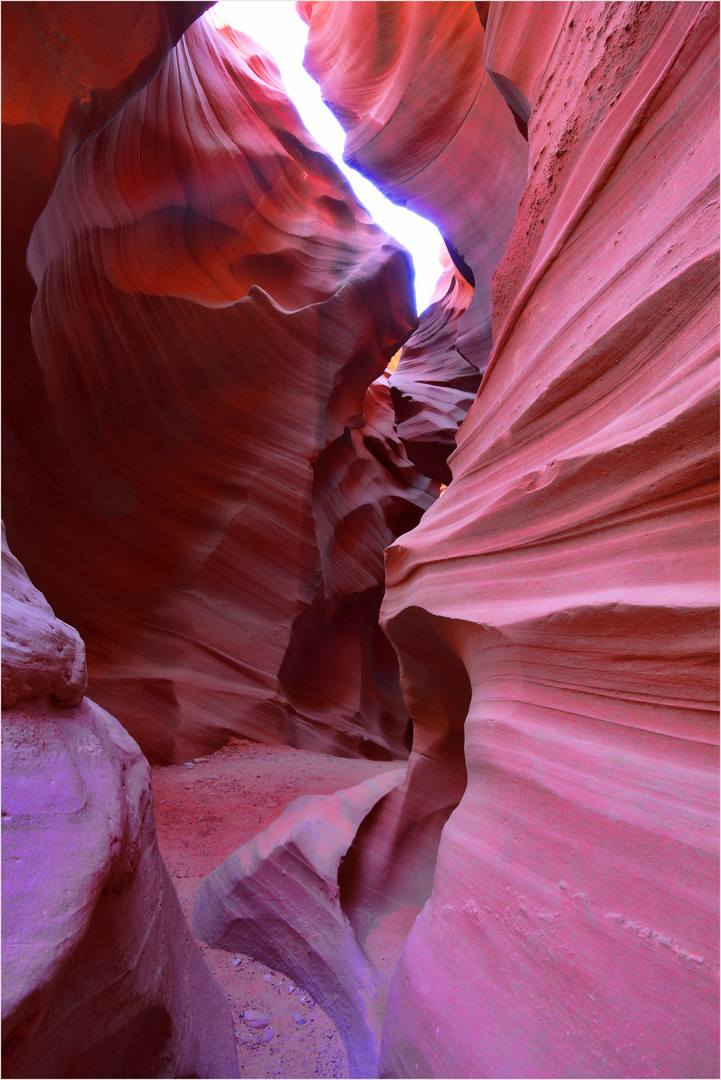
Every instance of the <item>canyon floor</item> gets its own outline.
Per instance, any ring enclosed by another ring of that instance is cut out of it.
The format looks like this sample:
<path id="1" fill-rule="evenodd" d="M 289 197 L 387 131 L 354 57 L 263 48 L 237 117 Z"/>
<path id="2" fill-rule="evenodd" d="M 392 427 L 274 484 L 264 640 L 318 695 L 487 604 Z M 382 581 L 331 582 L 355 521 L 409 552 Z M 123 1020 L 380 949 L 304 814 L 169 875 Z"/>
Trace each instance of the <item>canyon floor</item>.
<path id="1" fill-rule="evenodd" d="M 293 799 L 306 794 L 329 794 L 358 783 L 371 776 L 398 767 L 398 763 L 347 759 L 235 738 L 218 752 L 185 765 L 153 768 L 152 778 L 158 841 L 189 925 L 195 893 L 201 880 L 237 848 L 267 827 Z M 199 941 L 199 946 L 231 1005 L 241 1077 L 348 1077 L 346 1054 L 334 1024 L 306 993 L 285 976 L 247 957 L 209 948 Z M 267 1027 L 253 1028 L 243 1020 L 246 1010 L 262 1012 L 269 1021 Z"/>

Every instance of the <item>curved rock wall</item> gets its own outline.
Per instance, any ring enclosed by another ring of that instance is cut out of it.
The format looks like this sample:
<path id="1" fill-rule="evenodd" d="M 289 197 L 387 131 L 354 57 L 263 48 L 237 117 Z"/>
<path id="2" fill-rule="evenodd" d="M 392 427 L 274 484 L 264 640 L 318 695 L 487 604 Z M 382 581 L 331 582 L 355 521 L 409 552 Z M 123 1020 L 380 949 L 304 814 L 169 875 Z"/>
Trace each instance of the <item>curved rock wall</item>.
<path id="1" fill-rule="evenodd" d="M 455 448 L 457 431 L 474 399 L 480 383 L 481 373 L 458 352 L 457 341 L 459 324 L 472 301 L 474 291 L 446 256 L 446 271 L 439 280 L 430 305 L 421 315 L 418 328 L 401 350 L 397 366 L 388 380 L 394 409 L 396 430 L 411 460 L 428 476 L 445 485 L 452 479 L 447 459 Z"/>
<path id="2" fill-rule="evenodd" d="M 304 64 L 321 85 L 323 97 L 347 131 L 345 159 L 371 179 L 393 200 L 434 221 L 444 237 L 450 254 L 475 291 L 465 317 L 459 322 L 457 345 L 459 354 L 482 373 L 491 350 L 491 276 L 506 246 L 526 177 L 528 147 L 508 107 L 483 67 L 484 32 L 473 3 L 449 3 L 439 0 L 423 3 L 388 3 L 357 0 L 338 5 L 327 0 L 302 0 L 296 7 L 311 26 Z"/>
<path id="3" fill-rule="evenodd" d="M 373 224 L 334 165 L 313 143 L 287 98 L 271 59 L 247 38 L 200 20 L 187 31 L 154 79 L 68 161 L 32 234 L 27 260 L 38 288 L 30 326 L 51 416 L 35 432 L 34 456 L 48 467 L 43 489 L 54 512 L 52 530 L 38 528 L 24 507 L 13 528 L 20 549 L 58 608 L 79 628 L 87 644 L 91 693 L 118 716 L 154 760 L 180 760 L 217 745 L 231 732 L 386 758 L 407 753 L 409 725 L 394 652 L 376 623 L 383 582 L 382 549 L 418 521 L 438 489 L 410 463 L 395 434 L 387 386 L 367 389 L 415 326 L 407 256 Z"/>
<path id="4" fill-rule="evenodd" d="M 698 3 L 671 5 L 480 5 L 485 23 L 484 63 L 507 113 L 529 137 L 528 178 L 506 251 L 493 279 L 493 353 L 450 462 L 453 481 L 417 527 L 389 548 L 382 620 L 401 657 L 402 682 L 416 730 L 406 784 L 381 803 L 368 826 L 387 846 L 350 849 L 360 878 L 400 904 L 423 875 L 392 841 L 433 808 L 428 772 L 444 760 L 457 782 L 440 840 L 431 895 L 413 926 L 394 975 L 381 1050 L 381 1076 L 714 1075 L 718 1069 L 717 743 L 718 149 L 718 8 Z M 303 4 L 311 25 L 308 61 L 349 130 L 348 150 L 395 191 L 396 171 L 380 152 L 406 104 L 381 96 L 417 40 L 416 20 L 434 20 L 432 5 Z M 443 641 L 463 675 L 433 680 Z M 373 918 L 379 902 L 358 888 L 358 920 Z M 444 223 L 447 193 L 441 183 L 428 215 Z M 441 5 L 445 18 L 465 27 L 464 5 Z M 453 718 L 461 707 L 462 748 L 453 753 Z M 398 41 L 386 29 L 402 18 L 409 27 Z"/>
<path id="5" fill-rule="evenodd" d="M 268 59 L 246 39 L 196 24 L 145 89 L 158 36 L 127 33 L 139 56 L 116 76 L 130 91 L 77 137 L 32 236 L 28 259 L 38 290 L 32 314 L 32 349 L 22 329 L 33 287 L 17 286 L 9 417 L 16 435 L 9 503 L 24 560 L 87 642 L 92 687 L 159 761 L 191 756 L 234 732 L 374 756 L 405 755 L 413 716 L 413 748 L 402 784 L 359 794 L 364 812 L 348 820 L 339 797 L 315 811 L 339 833 L 307 861 L 326 924 L 323 956 L 352 955 L 373 977 L 344 1036 L 361 1048 L 353 1069 L 371 1070 L 380 1034 L 380 1076 L 716 1075 L 718 1071 L 717 455 L 718 432 L 718 5 L 710 4 L 304 3 L 310 67 L 349 133 L 348 156 L 394 195 L 437 221 L 454 265 L 391 376 L 384 366 L 415 328 L 406 255 L 370 222 L 335 169 L 305 135 Z M 230 1074 L 198 1049 L 213 1032 L 175 1027 L 195 961 L 178 944 L 183 927 L 157 900 L 166 880 L 155 851 L 140 752 L 102 709 L 85 701 L 82 644 L 24 579 L 14 575 L 3 688 L 9 697 L 9 852 L 60 852 L 56 865 L 12 877 L 8 910 L 19 927 L 51 917 L 52 932 L 24 958 L 24 937 L 8 939 L 27 984 L 9 981 L 12 1071 L 47 1070 L 58 1041 L 65 1071 L 94 1076 L 107 1049 L 126 1076 L 184 1068 L 198 1075 Z M 128 1000 L 105 1010 L 96 1041 L 82 1056 L 56 986 L 63 970 L 83 984 L 101 955 L 103 970 L 132 970 Z M 297 898 L 281 867 L 315 820 L 293 807 L 280 849 L 274 825 L 243 857 L 266 851 L 285 927 L 296 926 Z M 233 924 L 232 894 L 258 912 L 252 876 L 226 865 L 218 937 L 234 949 L 254 936 Z M 80 905 L 45 905 L 38 876 L 78 889 Z M 135 964 L 148 911 L 156 912 L 159 955 Z M 259 933 L 252 948 L 284 967 L 276 936 Z M 284 963 L 303 978 L 307 924 Z M 312 975 L 315 996 L 334 994 L 326 960 Z M 376 955 L 397 956 L 388 998 Z M 28 236 L 19 227 L 8 257 L 24 259 Z M 27 228 L 45 202 L 29 187 Z M 351 980 L 337 999 L 341 1015 L 358 988 Z"/>
<path id="6" fill-rule="evenodd" d="M 40 581 L 53 556 L 54 539 L 47 521 L 62 518 L 65 508 L 62 490 L 49 481 L 64 450 L 54 429 L 46 387 L 30 340 L 30 315 L 37 288 L 26 268 L 27 249 L 35 223 L 51 194 L 56 180 L 78 147 L 100 130 L 155 74 L 182 33 L 207 6 L 207 2 L 96 4 L 59 3 L 9 3 L 2 10 L 3 66 L 2 127 L 2 236 L 3 456 L 3 511 L 35 580 Z"/>
<path id="7" fill-rule="evenodd" d="M 3 772 L 3 947 L 2 1050 L 3 1074 L 8 1077 L 59 1077 L 238 1076 L 230 1008 L 190 936 L 156 842 L 149 768 L 139 748 L 115 719 L 83 695 L 86 679 L 83 644 L 74 629 L 59 621 L 7 547 L 3 525 Z"/>

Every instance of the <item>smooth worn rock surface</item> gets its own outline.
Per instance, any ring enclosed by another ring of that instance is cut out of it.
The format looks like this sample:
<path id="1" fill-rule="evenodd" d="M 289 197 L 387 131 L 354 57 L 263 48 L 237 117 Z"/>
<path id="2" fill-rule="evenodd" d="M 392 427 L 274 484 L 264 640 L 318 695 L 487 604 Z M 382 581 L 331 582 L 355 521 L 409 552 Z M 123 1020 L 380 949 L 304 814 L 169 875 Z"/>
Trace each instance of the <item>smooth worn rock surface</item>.
<path id="1" fill-rule="evenodd" d="M 2 523 L 2 578 L 3 598 L 2 621 L 2 707 L 7 708 L 24 699 L 50 698 L 54 704 L 73 706 L 81 703 L 87 684 L 87 675 L 84 644 L 76 630 L 58 620 L 42 594 L 31 583 L 22 566 L 9 550 L 4 523 Z"/>
<path id="2" fill-rule="evenodd" d="M 202 5 L 4 4 L 4 454 L 11 543 L 53 609 L 6 553 L 5 759 L 6 1075 L 275 1075 L 314 1061 L 316 1074 L 343 1074 L 342 1032 L 353 1074 L 391 1077 L 718 1076 L 718 537 L 719 5 L 711 3 L 299 3 L 309 34 L 306 63 L 347 132 L 346 158 L 441 229 L 451 262 L 428 311 L 415 318 L 407 254 L 371 222 L 340 174 L 305 132 L 269 57 L 248 39 L 198 19 Z M 156 762 L 169 764 L 162 811 L 182 907 L 178 907 L 155 846 L 147 764 L 109 707 Z M 197 929 L 227 952 L 218 960 L 239 1033 L 232 1050 L 227 1011 L 182 922 L 201 876 Z M 304 1041 L 317 998 L 331 1017 Z M 235 754 L 233 733 L 273 744 Z M 309 761 L 311 749 L 377 759 Z M 92 703 L 84 698 L 83 638 L 87 647 Z M 410 754 L 404 774 L 393 777 L 387 761 Z M 309 773 L 281 782 L 288 759 Z"/>
<path id="3" fill-rule="evenodd" d="M 439 280 L 430 305 L 421 315 L 418 328 L 403 347 L 396 367 L 388 381 L 394 408 L 397 432 L 410 459 L 426 475 L 446 485 L 451 481 L 451 472 L 446 462 L 456 446 L 456 434 L 476 395 L 481 377 L 477 369 L 460 355 L 456 345 L 459 323 L 473 298 L 473 289 L 445 256 L 446 270 Z"/>
<path id="4" fill-rule="evenodd" d="M 230 1011 L 189 933 L 156 843 L 148 765 L 135 742 L 112 716 L 81 694 L 85 668 L 69 684 L 76 693 L 70 705 L 53 704 L 58 684 L 47 679 L 47 641 L 77 644 L 72 629 L 54 619 L 50 607 L 3 546 L 3 656 L 15 662 L 15 650 L 5 647 L 6 618 L 14 638 L 23 633 L 22 672 L 28 674 L 28 658 L 39 657 L 40 678 L 27 680 L 36 691 L 3 710 L 2 757 L 3 844 L 3 909 L 2 1048 L 3 1074 L 8 1077 L 60 1077 L 237 1076 Z"/>
<path id="5" fill-rule="evenodd" d="M 21 477 L 42 464 L 38 498 L 53 518 L 53 545 L 14 485 L 9 499 L 19 551 L 54 604 L 80 631 L 87 645 L 91 694 L 121 720 L 154 761 L 181 760 L 218 745 L 233 732 L 358 754 L 404 757 L 410 740 L 395 654 L 376 623 L 383 587 L 382 551 L 396 536 L 418 522 L 438 487 L 413 466 L 396 434 L 387 386 L 368 389 L 416 325 L 407 257 L 369 218 L 334 165 L 314 144 L 287 98 L 271 59 L 249 39 L 200 19 L 171 51 L 158 75 L 68 161 L 32 234 L 27 261 L 38 289 L 32 313 L 32 340 L 50 415 L 35 418 L 32 445 L 14 458 Z M 9 406 L 11 423 L 21 399 L 12 394 Z"/>
<path id="6" fill-rule="evenodd" d="M 323 96 L 346 130 L 345 160 L 371 178 L 391 199 L 434 221 L 444 237 L 454 263 L 476 291 L 458 327 L 457 352 L 482 373 L 491 349 L 491 278 L 507 244 L 526 179 L 528 147 L 512 113 L 483 66 L 484 31 L 473 3 L 433 1 L 429 2 L 387 3 L 356 0 L 338 5 L 327 0 L 303 0 L 296 6 L 311 27 L 303 64 L 320 84 Z"/>
<path id="7" fill-rule="evenodd" d="M 297 985 L 308 991 L 335 1022 L 346 1046 L 350 1076 L 369 1077 L 376 1073 L 386 987 L 365 952 L 360 948 L 343 908 L 338 871 L 360 825 L 376 803 L 402 782 L 405 769 L 387 772 L 330 796 L 303 796 L 293 801 L 273 824 L 223 862 L 199 885 L 192 920 L 195 934 L 211 946 L 247 954 L 291 976 Z"/>
<path id="8" fill-rule="evenodd" d="M 715 1075 L 718 1069 L 717 647 L 718 199 L 718 10 L 714 5 L 552 5 L 553 33 L 536 31 L 540 8 L 492 3 L 488 16 L 486 61 L 514 101 L 528 96 L 529 179 L 505 256 L 494 277 L 494 348 L 481 389 L 458 436 L 451 484 L 417 528 L 389 549 L 383 621 L 401 656 L 404 689 L 416 730 L 407 780 L 422 807 L 428 785 L 416 761 L 438 750 L 436 732 L 458 708 L 453 680 L 428 677 L 442 639 L 468 680 L 463 752 L 456 753 L 459 803 L 442 831 L 431 895 L 408 938 L 392 984 L 381 1054 L 381 1076 Z"/>
<path id="9" fill-rule="evenodd" d="M 303 795 L 330 795 L 398 767 L 397 763 L 331 755 L 276 744 L 268 745 L 232 737 L 220 750 L 184 765 L 152 767 L 152 784 L 158 844 L 176 890 L 186 919 L 190 922 L 195 895 L 200 882 L 233 853 L 271 825 L 292 801 Z M 310 994 L 281 972 L 239 952 L 227 952 L 199 943 L 202 953 L 228 999 L 235 1022 L 240 1076 L 256 1079 L 267 1077 L 348 1076 L 345 1048 L 335 1025 Z M 386 986 L 408 926 L 398 927 L 398 918 L 407 920 L 418 912 L 394 916 L 395 923 L 375 934 L 365 949 Z M 249 1029 L 243 1017 L 248 1008 L 267 1014 L 274 1035 L 269 1044 L 262 1041 L 262 1029 Z M 296 986 L 291 995 L 288 983 Z"/>

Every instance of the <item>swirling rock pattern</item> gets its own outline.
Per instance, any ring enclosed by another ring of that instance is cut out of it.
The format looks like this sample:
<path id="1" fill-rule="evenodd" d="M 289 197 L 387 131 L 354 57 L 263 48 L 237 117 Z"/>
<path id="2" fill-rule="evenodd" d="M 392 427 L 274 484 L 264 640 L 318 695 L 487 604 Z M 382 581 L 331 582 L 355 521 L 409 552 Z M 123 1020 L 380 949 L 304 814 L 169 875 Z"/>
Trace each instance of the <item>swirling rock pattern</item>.
<path id="1" fill-rule="evenodd" d="M 44 598 L 31 584 L 3 542 L 3 684 L 23 685 L 24 692 L 3 711 L 3 978 L 2 982 L 3 1074 L 9 1077 L 106 1076 L 129 1077 L 188 1075 L 209 1077 L 238 1075 L 230 1011 L 222 993 L 187 932 L 180 906 L 157 847 L 148 766 L 139 748 L 115 719 L 82 694 L 86 676 L 81 642 L 74 630 L 56 619 Z M 38 676 L 32 676 L 32 659 L 38 660 Z"/>
<path id="2" fill-rule="evenodd" d="M 345 159 L 372 179 L 393 200 L 435 221 L 445 239 L 451 256 L 476 292 L 458 328 L 457 349 L 462 356 L 482 373 L 491 349 L 491 276 L 505 249 L 526 178 L 527 145 L 510 111 L 482 64 L 484 32 L 473 3 L 404 3 L 353 2 L 341 6 L 325 0 L 304 0 L 296 5 L 310 27 L 304 64 L 321 85 L 323 97 L 347 131 Z"/>
<path id="3" fill-rule="evenodd" d="M 401 350 L 397 366 L 388 381 L 394 408 L 397 432 L 410 459 L 428 476 L 447 486 L 452 474 L 446 462 L 456 446 L 456 433 L 475 397 L 481 378 L 478 370 L 461 356 L 456 345 L 459 323 L 473 298 L 473 290 L 446 256 L 446 270 L 439 281 L 428 309 L 421 314 L 418 328 Z"/>
<path id="4" fill-rule="evenodd" d="M 718 10 L 713 4 L 526 5 L 477 5 L 485 22 L 484 66 L 518 129 L 529 134 L 528 178 L 506 251 L 493 279 L 493 353 L 449 463 L 454 479 L 417 528 L 389 548 L 382 622 L 400 654 L 403 686 L 416 731 L 405 785 L 381 803 L 356 847 L 361 872 L 354 921 L 369 924 L 381 905 L 429 898 L 410 932 L 393 979 L 380 1058 L 381 1076 L 715 1075 L 718 1070 L 717 744 L 718 148 Z M 415 41 L 414 19 L 433 20 L 432 6 L 382 5 L 304 5 L 311 22 L 310 63 L 349 130 L 349 152 L 371 160 L 392 186 L 402 161 L 382 159 L 385 131 L 400 121 L 406 102 L 377 106 Z M 443 223 L 447 196 L 440 189 L 430 216 Z M 410 27 L 395 39 L 382 29 L 395 19 Z M 413 820 L 428 822 L 421 845 L 414 840 Z M 414 845 L 425 854 L 426 870 L 413 859 Z"/>
<path id="5" fill-rule="evenodd" d="M 52 491 L 62 492 L 63 513 L 53 517 L 53 550 L 39 530 L 16 526 L 24 556 L 40 568 L 42 585 L 87 641 L 91 693 L 123 722 L 154 760 L 179 760 L 221 743 L 230 732 L 387 757 L 407 754 L 409 720 L 400 690 L 395 654 L 376 623 L 383 582 L 382 548 L 419 520 L 438 488 L 409 462 L 393 430 L 390 398 L 368 388 L 415 325 L 407 256 L 373 224 L 334 165 L 313 143 L 285 94 L 272 60 L 248 39 L 200 20 L 187 31 L 152 82 L 69 160 L 32 235 L 27 261 L 38 287 L 30 327 L 51 414 L 53 461 L 47 462 Z M 303 625 L 312 624 L 320 652 L 311 656 L 296 644 Z M 332 545 L 339 566 L 329 570 L 327 545 Z M 331 450 L 340 443 L 351 449 L 349 460 Z"/>
<path id="6" fill-rule="evenodd" d="M 48 483 L 56 461 L 64 452 L 55 434 L 44 382 L 30 340 L 30 313 L 37 289 L 25 266 L 29 241 L 37 219 L 50 196 L 57 177 L 79 147 L 110 120 L 155 75 L 174 43 L 208 5 L 207 1 L 183 3 L 129 2 L 117 7 L 98 3 L 13 3 L 2 8 L 3 74 L 2 121 L 2 285 L 4 512 L 35 581 L 43 578 L 43 565 L 50 561 L 53 539 L 47 523 L 64 512 L 63 494 Z"/>
<path id="7" fill-rule="evenodd" d="M 230 856 L 200 883 L 192 912 L 195 935 L 217 948 L 248 954 L 283 972 L 309 991 L 337 1025 L 348 1054 L 350 1075 L 367 1078 L 376 1074 L 387 984 L 359 944 L 343 909 L 338 870 L 362 822 L 376 804 L 402 781 L 405 769 L 394 769 L 330 796 L 304 796 L 294 800 L 271 826 Z"/>

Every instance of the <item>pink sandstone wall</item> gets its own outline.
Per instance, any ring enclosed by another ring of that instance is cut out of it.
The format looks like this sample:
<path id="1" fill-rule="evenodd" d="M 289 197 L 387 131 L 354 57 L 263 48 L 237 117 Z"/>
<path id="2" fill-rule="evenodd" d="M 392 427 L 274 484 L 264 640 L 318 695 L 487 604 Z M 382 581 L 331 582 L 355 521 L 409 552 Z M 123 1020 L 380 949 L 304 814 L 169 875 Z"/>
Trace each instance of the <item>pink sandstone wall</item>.
<path id="1" fill-rule="evenodd" d="M 87 681 L 84 644 L 75 630 L 59 620 L 9 550 L 2 525 L 2 697 L 3 913 L 2 1068 L 6 1077 L 238 1076 L 230 1008 L 186 928 L 180 905 L 157 847 L 148 763 L 137 746 L 117 720 L 84 695 Z"/>
<path id="2" fill-rule="evenodd" d="M 493 275 L 493 347 L 485 376 L 449 462 L 454 480 L 418 526 L 388 548 L 382 622 L 399 653 L 405 694 L 416 730 L 405 788 L 388 796 L 369 851 L 355 855 L 367 885 L 381 883 L 396 902 L 412 902 L 409 881 L 422 879 L 408 852 L 414 824 L 437 810 L 440 775 L 455 806 L 442 831 L 429 899 L 411 930 L 393 979 L 380 1059 L 381 1076 L 713 1076 L 718 1068 L 717 748 L 718 8 L 711 4 L 493 4 L 485 11 L 477 52 L 512 117 L 528 130 L 528 170 L 508 246 Z M 393 192 L 401 189 L 389 147 L 425 144 L 425 120 L 399 99 L 399 70 L 413 88 L 437 70 L 439 39 L 416 33 L 418 22 L 454 22 L 463 43 L 471 5 L 302 4 L 311 31 L 307 61 L 348 130 L 347 154 Z M 425 197 L 429 216 L 444 225 L 448 192 L 443 183 Z M 434 164 L 445 154 L 442 115 L 434 124 Z M 462 252 L 478 282 L 484 267 L 469 247 Z M 478 171 L 465 179 L 471 192 L 484 183 Z M 448 115 L 449 146 L 459 121 Z"/>
<path id="3" fill-rule="evenodd" d="M 195 21 L 205 5 L 3 5 L 3 40 L 15 46 L 4 68 L 3 313 L 6 492 L 10 540 L 53 609 L 6 552 L 11 606 L 4 605 L 5 851 L 16 862 L 6 892 L 7 1075 L 66 1073 L 96 1075 L 104 1054 L 120 1076 L 233 1070 L 217 989 L 188 943 L 154 842 L 146 764 L 112 711 L 155 761 L 184 760 L 236 733 L 345 753 L 410 758 L 405 775 L 386 788 L 348 794 L 282 819 L 285 841 L 254 869 L 273 880 L 285 930 L 299 936 L 284 963 L 302 980 L 308 924 L 290 883 L 274 871 L 316 827 L 340 824 L 308 862 L 327 936 L 322 957 L 352 957 L 364 986 L 312 972 L 314 996 L 336 1005 L 355 1070 L 390 1076 L 703 1076 L 718 1075 L 718 6 L 711 3 L 299 3 L 310 30 L 306 62 L 348 132 L 347 157 L 391 195 L 437 222 L 453 262 L 419 325 L 412 306 L 408 256 L 372 223 L 338 172 L 305 133 L 268 57 L 247 39 Z M 83 1051 L 63 996 L 87 982 L 97 987 L 98 1037 Z M 250 912 L 264 909 L 249 878 L 223 865 L 203 895 L 241 895 Z M 119 964 L 134 972 L 126 999 L 107 992 L 106 972 Z M 224 907 L 207 933 L 249 950 L 247 928 L 223 929 Z M 154 921 L 153 949 L 138 969 L 138 928 Z M 252 946 L 283 967 L 272 932 Z M 202 987 L 203 1006 L 187 1021 L 188 987 Z M 51 908 L 53 933 L 41 940 L 36 928 Z M 383 370 L 405 341 L 394 373 Z"/>

